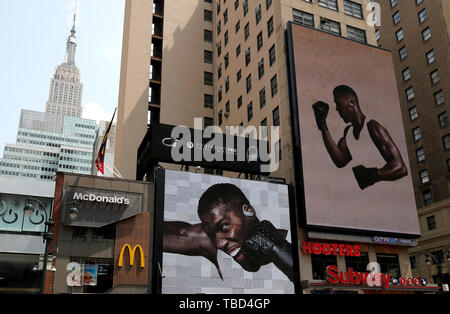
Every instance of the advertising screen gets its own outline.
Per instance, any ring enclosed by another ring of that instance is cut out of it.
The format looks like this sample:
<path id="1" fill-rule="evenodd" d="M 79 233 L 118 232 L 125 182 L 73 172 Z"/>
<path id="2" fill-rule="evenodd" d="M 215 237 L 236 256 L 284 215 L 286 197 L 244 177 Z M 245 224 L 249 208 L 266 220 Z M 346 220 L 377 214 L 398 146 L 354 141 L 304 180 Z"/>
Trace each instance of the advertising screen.
<path id="1" fill-rule="evenodd" d="M 409 237 L 420 235 L 412 182 L 412 174 L 410 170 L 393 62 L 391 52 L 342 37 L 290 23 L 288 28 L 293 130 L 297 193 L 301 211 L 301 223 L 306 226 L 331 229 L 342 229 L 360 232 L 399 234 Z"/>
<path id="2" fill-rule="evenodd" d="M 295 270 L 293 257 L 296 246 L 292 238 L 289 186 L 285 185 L 185 172 L 165 170 L 164 205 L 164 219 L 161 290 L 162 294 L 294 294 Z"/>

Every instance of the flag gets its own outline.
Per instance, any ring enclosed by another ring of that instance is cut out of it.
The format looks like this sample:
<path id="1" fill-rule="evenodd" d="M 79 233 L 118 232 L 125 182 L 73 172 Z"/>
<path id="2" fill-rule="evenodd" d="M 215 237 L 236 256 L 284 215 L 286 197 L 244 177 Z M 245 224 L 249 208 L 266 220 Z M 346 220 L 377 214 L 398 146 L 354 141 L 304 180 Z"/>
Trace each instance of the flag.
<path id="1" fill-rule="evenodd" d="M 108 138 L 109 134 L 116 112 L 117 109 L 115 109 L 111 122 L 108 127 L 106 131 L 101 145 L 95 162 L 96 164 L 97 169 L 104 175 L 104 163 L 105 151 Z"/>

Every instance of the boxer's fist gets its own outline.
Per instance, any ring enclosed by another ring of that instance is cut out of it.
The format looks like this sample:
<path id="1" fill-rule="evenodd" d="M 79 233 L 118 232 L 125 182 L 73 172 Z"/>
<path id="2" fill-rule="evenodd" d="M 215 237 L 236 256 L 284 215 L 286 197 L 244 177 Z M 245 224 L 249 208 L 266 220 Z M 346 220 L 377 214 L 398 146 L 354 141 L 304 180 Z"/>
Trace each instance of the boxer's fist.
<path id="1" fill-rule="evenodd" d="M 318 101 L 312 106 L 314 111 L 316 122 L 319 129 L 319 130 L 323 131 L 327 131 L 328 129 L 326 122 L 326 120 L 328 113 L 329 109 L 329 105 L 327 103 L 320 101 Z"/>
<path id="2" fill-rule="evenodd" d="M 379 177 L 378 173 L 377 168 L 367 168 L 361 165 L 352 168 L 356 179 L 361 190 L 363 190 L 368 187 L 374 184 L 380 180 Z"/>

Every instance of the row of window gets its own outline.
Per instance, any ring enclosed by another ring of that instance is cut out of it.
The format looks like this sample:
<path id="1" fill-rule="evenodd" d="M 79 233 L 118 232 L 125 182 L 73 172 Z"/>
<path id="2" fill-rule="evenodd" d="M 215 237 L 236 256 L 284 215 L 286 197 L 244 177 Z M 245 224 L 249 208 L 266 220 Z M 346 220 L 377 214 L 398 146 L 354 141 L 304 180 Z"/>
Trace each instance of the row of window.
<path id="1" fill-rule="evenodd" d="M 299 24 L 310 27 L 315 28 L 314 16 L 313 14 L 295 9 L 293 9 L 293 21 Z M 341 25 L 339 22 L 326 18 L 320 17 L 320 29 L 327 32 L 340 36 L 341 36 Z M 347 37 L 350 39 L 365 43 L 367 42 L 366 31 L 346 24 L 347 33 Z"/>

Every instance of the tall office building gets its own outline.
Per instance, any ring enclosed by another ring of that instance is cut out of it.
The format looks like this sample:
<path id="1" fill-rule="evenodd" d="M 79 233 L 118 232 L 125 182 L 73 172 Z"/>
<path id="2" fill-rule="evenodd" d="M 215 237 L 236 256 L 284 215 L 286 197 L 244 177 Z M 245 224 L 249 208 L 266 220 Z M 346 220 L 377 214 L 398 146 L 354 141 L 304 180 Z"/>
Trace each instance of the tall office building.
<path id="1" fill-rule="evenodd" d="M 224 130 L 226 126 L 258 126 L 279 127 L 280 140 L 275 146 L 279 151 L 279 169 L 270 175 L 284 178 L 288 184 L 296 184 L 294 170 L 289 69 L 289 57 L 287 53 L 286 32 L 289 22 L 300 24 L 319 33 L 324 32 L 369 46 L 377 46 L 375 30 L 367 21 L 373 13 L 369 8 L 370 0 L 282 0 L 278 1 L 264 0 L 202 0 L 166 1 L 126 0 L 115 156 L 115 165 L 126 179 L 136 179 L 137 150 L 147 132 L 148 124 L 157 123 L 194 127 L 194 117 L 202 118 L 205 126 L 216 124 Z M 379 245 L 369 237 L 352 236 L 330 232 L 311 233 L 303 228 L 298 228 L 298 241 L 347 241 L 361 243 L 367 252 L 361 262 L 366 267 L 368 261 L 379 261 L 383 272 L 393 268 L 404 276 L 411 276 L 407 247 Z M 301 280 L 325 279 L 325 266 L 332 262 L 327 257 L 301 254 L 300 263 Z M 350 262 L 339 256 L 337 263 L 341 269 L 349 268 Z"/>
<path id="2" fill-rule="evenodd" d="M 392 51 L 395 67 L 408 148 L 409 158 L 411 165 L 415 195 L 422 235 L 417 247 L 410 250 L 413 270 L 437 282 L 443 281 L 449 284 L 450 261 L 450 191 L 449 184 L 450 162 L 450 127 L 448 121 L 450 98 L 450 2 L 446 0 L 412 0 L 408 1 L 390 0 L 380 0 L 381 10 L 381 24 L 376 30 L 378 45 Z M 432 266 L 425 263 L 428 258 Z"/>
<path id="3" fill-rule="evenodd" d="M 81 118 L 82 114 L 82 107 L 81 105 L 83 86 L 81 82 L 80 72 L 75 63 L 75 57 L 77 46 L 77 42 L 75 26 L 76 15 L 74 15 L 74 20 L 72 29 L 66 43 L 66 52 L 64 60 L 56 69 L 51 81 L 49 92 L 48 100 L 46 104 L 46 112 L 49 113 L 58 114 L 77 117 Z"/>
<path id="4" fill-rule="evenodd" d="M 52 180 L 56 172 L 64 172 L 84 174 L 90 174 L 93 152 L 93 147 L 97 130 L 96 121 L 73 117 L 26 110 L 22 110 L 19 125 L 16 144 L 5 144 L 3 160 L 0 164 L 0 175 L 33 178 L 47 180 Z"/>
<path id="5" fill-rule="evenodd" d="M 152 1 L 126 0 L 118 116 L 115 164 L 124 177 L 135 179 L 137 151 L 150 123 L 155 122 L 194 127 L 194 117 L 203 118 L 204 125 L 235 126 L 261 125 L 280 126 L 281 146 L 281 158 L 279 170 L 273 175 L 285 178 L 293 183 L 289 102 L 289 97 L 285 32 L 288 20 L 369 44 L 376 45 L 374 28 L 368 25 L 365 20 L 369 13 L 366 9 L 369 0 L 271 1 L 220 1 L 202 0 L 170 1 L 158 0 Z"/>

